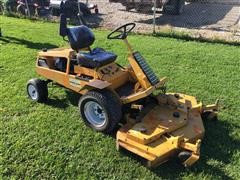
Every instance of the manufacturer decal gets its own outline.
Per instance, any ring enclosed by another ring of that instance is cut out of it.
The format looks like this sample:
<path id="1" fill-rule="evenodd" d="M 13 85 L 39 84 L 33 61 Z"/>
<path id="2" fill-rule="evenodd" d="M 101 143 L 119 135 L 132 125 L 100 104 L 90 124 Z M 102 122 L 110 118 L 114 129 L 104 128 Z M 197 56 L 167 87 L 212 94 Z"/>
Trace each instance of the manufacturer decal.
<path id="1" fill-rule="evenodd" d="M 83 87 L 81 85 L 81 81 L 77 79 L 71 78 L 69 78 L 69 82 L 71 86 L 77 87 L 79 88 Z"/>

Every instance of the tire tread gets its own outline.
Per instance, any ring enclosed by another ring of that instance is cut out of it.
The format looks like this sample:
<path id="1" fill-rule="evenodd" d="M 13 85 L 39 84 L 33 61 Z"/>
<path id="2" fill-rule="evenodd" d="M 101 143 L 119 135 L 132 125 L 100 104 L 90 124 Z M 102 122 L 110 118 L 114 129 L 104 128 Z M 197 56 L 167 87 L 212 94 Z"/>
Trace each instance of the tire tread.
<path id="1" fill-rule="evenodd" d="M 94 99 L 95 99 L 105 107 L 108 113 L 109 117 L 109 123 L 107 127 L 103 130 L 99 130 L 102 132 L 108 134 L 112 132 L 115 128 L 121 119 L 122 117 L 122 110 L 120 101 L 113 92 L 109 91 L 110 90 L 99 91 L 93 90 L 95 91 L 90 91 L 88 92 L 80 98 L 79 103 L 79 109 L 81 113 L 82 103 L 83 101 L 89 98 Z M 88 126 L 89 124 L 89 122 L 81 115 L 84 121 Z M 95 128 L 90 125 L 90 127 Z"/>

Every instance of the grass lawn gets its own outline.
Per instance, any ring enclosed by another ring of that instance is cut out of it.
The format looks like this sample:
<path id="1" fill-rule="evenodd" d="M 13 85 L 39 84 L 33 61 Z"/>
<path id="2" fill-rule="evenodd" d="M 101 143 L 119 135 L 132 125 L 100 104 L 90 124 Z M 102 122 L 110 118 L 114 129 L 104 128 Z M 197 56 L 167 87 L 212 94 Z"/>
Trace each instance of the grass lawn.
<path id="1" fill-rule="evenodd" d="M 115 179 L 240 179 L 240 96 L 240 47 L 221 44 L 207 43 L 166 38 L 135 35 L 129 37 L 130 42 L 142 53 L 159 76 L 169 76 L 168 90 L 171 91 L 184 93 L 196 96 L 205 103 L 213 103 L 215 99 L 220 98 L 221 106 L 218 122 L 205 122 L 206 135 L 202 145 L 200 159 L 192 168 L 184 168 L 174 159 L 153 170 L 149 170 L 142 165 L 137 157 L 127 152 L 118 153 L 115 148 L 115 141 L 113 137 L 94 132 L 85 126 L 79 117 L 77 105 L 79 96 L 67 90 L 57 87 L 49 87 L 49 101 L 45 104 L 32 103 L 26 96 L 26 84 L 29 79 L 37 76 L 34 69 L 37 52 L 43 48 L 50 48 L 67 45 L 58 34 L 58 24 L 32 21 L 28 20 L 11 18 L 0 16 L 0 26 L 5 37 L 0 39 L 0 91 L 0 116 L 1 121 L 0 168 L 1 179 L 12 177 L 17 179 L 26 177 L 31 178 L 61 178 L 98 179 L 102 178 Z M 121 41 L 111 41 L 106 39 L 108 32 L 95 30 L 96 40 L 95 45 L 112 51 L 118 54 L 118 62 L 126 65 L 126 49 Z"/>

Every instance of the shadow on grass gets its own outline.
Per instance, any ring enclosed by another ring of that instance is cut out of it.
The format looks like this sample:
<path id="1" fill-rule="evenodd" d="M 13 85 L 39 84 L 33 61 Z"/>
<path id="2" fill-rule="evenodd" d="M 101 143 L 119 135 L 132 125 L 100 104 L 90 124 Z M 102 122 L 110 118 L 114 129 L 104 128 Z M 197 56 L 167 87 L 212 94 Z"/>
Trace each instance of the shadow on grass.
<path id="1" fill-rule="evenodd" d="M 81 95 L 66 89 L 65 91 L 66 95 L 66 97 L 62 99 L 59 99 L 57 96 L 53 95 L 50 94 L 48 99 L 46 103 L 45 104 L 52 107 L 57 108 L 65 109 L 66 108 L 69 106 L 69 102 L 72 105 L 77 107 L 78 106 L 78 102 Z M 56 88 L 58 87 L 53 87 Z M 60 87 L 63 88 L 65 87 Z"/>
<path id="2" fill-rule="evenodd" d="M 77 107 L 78 105 L 79 99 L 81 96 L 81 95 L 72 91 L 68 90 L 64 91 L 66 92 L 66 95 L 68 100 L 72 105 Z"/>
<path id="3" fill-rule="evenodd" d="M 3 36 L 5 37 L 0 37 L 0 41 L 4 42 L 5 44 L 10 43 L 14 44 L 25 45 L 27 48 L 40 50 L 44 48 L 50 49 L 51 48 L 55 48 L 58 46 L 48 43 L 46 43 L 34 42 L 23 39 L 17 38 L 18 37 Z"/>
<path id="4" fill-rule="evenodd" d="M 217 44 L 221 44 L 235 46 L 239 46 L 240 44 L 240 42 L 236 41 L 229 41 L 218 39 L 212 39 L 201 37 L 191 37 L 190 35 L 176 32 L 172 31 L 174 32 L 169 31 L 171 32 L 159 32 L 153 35 L 155 37 L 164 37 L 178 39 L 188 41 L 194 41 L 202 43 L 208 43 Z"/>
<path id="5" fill-rule="evenodd" d="M 63 109 L 67 108 L 69 106 L 67 102 L 67 98 L 61 99 L 60 99 L 56 97 L 51 97 L 49 98 L 48 98 L 47 102 L 45 104 L 52 107 Z"/>
<path id="6" fill-rule="evenodd" d="M 192 173 L 197 175 L 201 173 L 211 176 L 220 177 L 223 179 L 233 179 L 225 173 L 221 168 L 231 163 L 234 154 L 236 154 L 239 148 L 240 141 L 230 136 L 231 129 L 234 129 L 235 125 L 229 123 L 221 120 L 215 122 L 211 121 L 204 121 L 205 131 L 206 129 L 205 137 L 202 144 L 201 149 L 201 156 L 199 161 L 191 167 L 187 168 L 183 167 L 177 158 L 173 158 L 169 161 L 159 166 L 155 169 L 150 170 L 158 176 L 164 179 L 178 179 L 181 174 L 186 172 Z M 47 104 L 59 108 L 64 108 L 68 106 L 69 102 L 74 106 L 78 106 L 78 102 L 80 95 L 69 90 L 66 90 L 66 98 L 62 99 L 50 99 Z M 140 163 L 144 163 L 143 159 L 136 155 L 124 149 L 121 153 L 135 160 Z M 117 129 L 109 136 L 115 139 Z"/>

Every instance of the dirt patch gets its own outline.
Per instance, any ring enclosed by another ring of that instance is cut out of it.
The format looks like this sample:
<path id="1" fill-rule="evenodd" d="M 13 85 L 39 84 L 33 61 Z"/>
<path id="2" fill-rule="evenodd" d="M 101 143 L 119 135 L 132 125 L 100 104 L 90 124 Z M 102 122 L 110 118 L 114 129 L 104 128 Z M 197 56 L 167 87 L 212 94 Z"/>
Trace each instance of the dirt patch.
<path id="1" fill-rule="evenodd" d="M 184 13 L 178 16 L 168 15 L 162 14 L 161 10 L 157 12 L 156 19 L 156 32 L 167 31 L 175 31 L 186 32 L 192 36 L 197 37 L 211 38 L 218 39 L 222 39 L 230 41 L 240 41 L 240 5 L 235 4 L 231 3 L 230 4 L 222 3 L 207 3 L 193 2 L 191 3 L 186 3 L 184 7 Z M 139 32 L 149 33 L 153 32 L 153 13 L 139 13 L 134 10 L 126 11 L 124 6 L 119 3 L 109 3 L 108 0 L 89 0 L 90 3 L 94 3 L 98 5 L 100 14 L 91 16 L 86 19 L 92 26 L 105 28 L 112 29 L 116 27 L 129 22 L 133 22 L 137 23 L 137 27 L 134 31 Z"/>

